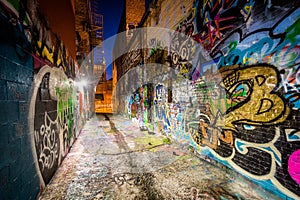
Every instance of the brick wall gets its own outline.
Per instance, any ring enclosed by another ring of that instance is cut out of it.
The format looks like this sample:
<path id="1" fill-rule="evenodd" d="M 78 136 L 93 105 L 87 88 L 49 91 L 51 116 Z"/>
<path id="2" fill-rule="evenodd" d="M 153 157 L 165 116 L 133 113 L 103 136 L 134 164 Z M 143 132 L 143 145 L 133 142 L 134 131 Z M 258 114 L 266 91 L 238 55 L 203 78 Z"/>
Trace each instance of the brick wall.
<path id="1" fill-rule="evenodd" d="M 79 133 L 86 119 L 91 104 L 86 94 L 89 89 L 81 87 L 75 87 L 74 81 L 77 64 L 68 52 L 68 48 L 58 35 L 63 35 L 67 32 L 52 32 L 51 25 L 40 11 L 35 1 L 27 1 L 27 5 L 22 1 L 9 0 L 1 3 L 0 23 L 1 27 L 0 34 L 0 132 L 0 199 L 35 199 L 52 177 Z M 72 5 L 65 9 L 72 13 Z M 74 24 L 74 15 L 69 22 Z M 75 43 L 71 48 L 73 52 Z"/>
<path id="2" fill-rule="evenodd" d="M 142 126 L 168 136 L 179 142 L 186 143 L 193 148 L 201 158 L 219 163 L 236 171 L 265 188 L 273 192 L 282 198 L 298 199 L 300 195 L 299 166 L 300 143 L 299 130 L 299 89 L 298 85 L 299 63 L 299 39 L 297 29 L 299 25 L 299 1 L 284 2 L 278 1 L 238 1 L 156 1 L 156 4 L 151 6 L 151 12 L 144 21 L 144 28 L 156 26 L 142 41 L 148 49 L 145 59 L 149 65 L 153 63 L 160 64 L 160 68 L 154 68 L 156 79 L 152 80 L 152 85 L 147 80 L 131 94 L 127 94 L 124 99 L 125 108 L 124 112 L 136 122 Z M 125 84 L 134 84 L 133 78 L 125 74 L 124 79 L 129 80 Z M 164 37 L 166 30 L 161 28 L 169 28 L 169 37 Z M 167 73 L 162 72 L 164 68 L 169 69 Z M 148 73 L 151 66 L 144 69 Z"/>
<path id="3" fill-rule="evenodd" d="M 34 199 L 39 191 L 39 180 L 38 175 L 35 169 L 35 162 L 31 154 L 31 138 L 29 132 L 28 116 L 30 100 L 30 94 L 33 78 L 33 58 L 23 51 L 30 50 L 30 45 L 25 36 L 17 31 L 8 21 L 5 17 L 1 16 L 0 20 L 2 29 L 1 31 L 0 56 L 0 78 L 1 98 L 0 103 L 1 113 L 0 122 L 1 152 L 0 173 L 0 194 L 3 199 L 23 198 L 24 199 Z M 13 31 L 15 34 L 11 34 Z"/>
<path id="4" fill-rule="evenodd" d="M 128 0 L 125 5 L 126 7 L 126 23 L 133 23 L 137 25 L 142 17 L 145 11 L 145 1 L 143 0 L 134 0 L 130 1 Z"/>

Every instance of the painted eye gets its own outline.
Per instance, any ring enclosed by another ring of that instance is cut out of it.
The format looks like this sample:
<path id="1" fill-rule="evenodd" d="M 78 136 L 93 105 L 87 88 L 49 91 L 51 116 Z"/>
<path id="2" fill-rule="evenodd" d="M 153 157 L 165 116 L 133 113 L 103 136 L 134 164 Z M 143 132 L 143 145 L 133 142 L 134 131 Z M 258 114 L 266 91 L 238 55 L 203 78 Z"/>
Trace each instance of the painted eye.
<path id="1" fill-rule="evenodd" d="M 245 99 L 249 96 L 249 92 L 250 90 L 249 85 L 245 83 L 242 83 L 238 85 L 233 91 L 231 95 L 231 98 L 236 100 L 237 101 L 241 101 Z"/>
<path id="2" fill-rule="evenodd" d="M 249 97 L 251 93 L 251 89 L 248 83 L 244 82 L 237 84 L 237 86 L 230 90 L 228 94 L 227 93 L 227 98 L 228 106 L 231 107 L 232 107 L 238 104 L 243 102 Z"/>
<path id="3" fill-rule="evenodd" d="M 243 128 L 246 130 L 254 130 L 256 128 L 254 126 L 248 125 L 243 125 Z"/>

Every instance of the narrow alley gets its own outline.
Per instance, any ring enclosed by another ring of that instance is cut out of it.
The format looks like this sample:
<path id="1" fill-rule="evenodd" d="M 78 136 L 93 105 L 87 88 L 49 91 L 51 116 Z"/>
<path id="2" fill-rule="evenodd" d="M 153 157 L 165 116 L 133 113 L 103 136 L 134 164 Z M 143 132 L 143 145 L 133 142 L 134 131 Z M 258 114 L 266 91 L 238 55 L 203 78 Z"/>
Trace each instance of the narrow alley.
<path id="1" fill-rule="evenodd" d="M 300 200 L 300 0 L 75 0 L 0 0 L 0 200 L 94 200 L 98 199 L 117 200 L 274 200 Z"/>
<path id="2" fill-rule="evenodd" d="M 195 157 L 194 153 L 186 146 L 180 145 L 175 142 L 170 143 L 165 137 L 157 135 L 149 134 L 148 131 L 141 131 L 138 126 L 123 117 L 111 115 L 109 116 L 101 115 L 97 115 L 87 122 L 80 135 L 51 181 L 39 198 L 41 200 L 72 199 L 76 199 L 80 200 L 85 199 L 106 199 L 143 200 L 150 199 L 154 200 L 173 199 L 229 199 L 249 199 L 253 200 L 270 199 L 280 199 L 273 194 L 252 183 L 240 175 L 224 167 L 214 165 L 208 162 Z"/>

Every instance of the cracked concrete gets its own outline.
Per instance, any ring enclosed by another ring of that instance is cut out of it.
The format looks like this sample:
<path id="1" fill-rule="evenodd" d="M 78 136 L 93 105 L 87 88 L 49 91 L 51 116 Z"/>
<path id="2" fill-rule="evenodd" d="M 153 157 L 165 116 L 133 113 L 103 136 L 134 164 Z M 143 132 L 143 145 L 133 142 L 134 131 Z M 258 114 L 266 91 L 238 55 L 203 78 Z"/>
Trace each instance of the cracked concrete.
<path id="1" fill-rule="evenodd" d="M 97 115 L 88 121 L 74 145 L 51 181 L 38 199 L 56 199 L 78 200 L 86 199 L 90 200 L 105 199 L 155 200 L 170 199 L 240 199 L 280 199 L 278 197 L 244 178 L 244 177 L 224 167 L 219 167 L 208 162 L 195 157 L 193 153 L 189 151 L 187 147 L 174 143 L 168 145 L 163 143 L 163 136 L 150 134 L 146 131 L 142 131 L 134 124 L 127 119 L 117 116 L 112 116 L 106 117 L 102 115 Z"/>

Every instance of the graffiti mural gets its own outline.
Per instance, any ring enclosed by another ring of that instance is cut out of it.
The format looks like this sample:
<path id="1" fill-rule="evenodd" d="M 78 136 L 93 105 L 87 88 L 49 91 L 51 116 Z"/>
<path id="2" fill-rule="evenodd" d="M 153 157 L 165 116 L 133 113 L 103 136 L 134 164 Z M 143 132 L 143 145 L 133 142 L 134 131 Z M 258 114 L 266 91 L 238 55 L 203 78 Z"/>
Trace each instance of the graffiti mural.
<path id="1" fill-rule="evenodd" d="M 152 105 L 153 85 L 151 84 L 145 84 L 137 89 L 134 93 L 129 96 L 127 102 L 127 111 L 129 116 L 133 121 L 137 123 L 142 130 L 146 130 L 151 126 L 152 118 L 151 109 Z"/>
<path id="2" fill-rule="evenodd" d="M 32 56 L 35 60 L 34 69 L 38 69 L 42 67 L 46 64 L 55 66 L 63 68 L 67 75 L 71 77 L 75 77 L 75 63 L 71 56 L 68 53 L 67 49 L 57 34 L 53 33 L 50 29 L 50 26 L 47 20 L 38 9 L 38 5 L 35 0 L 23 1 L 16 1 L 12 0 L 10 1 L 5 1 L 1 2 L 0 7 L 6 12 L 3 12 L 9 20 L 20 32 L 24 34 L 31 45 L 31 50 L 22 53 L 27 55 L 32 54 Z M 25 45 L 20 47 L 26 47 Z"/>
<path id="3" fill-rule="evenodd" d="M 75 66 L 73 59 L 69 56 L 66 48 L 58 36 L 58 35 L 50 31 L 49 24 L 47 20 L 40 12 L 37 7 L 37 3 L 30 2 L 25 5 L 23 5 L 28 11 L 29 16 L 32 23 L 31 32 L 31 40 L 33 48 L 34 55 L 38 60 L 42 59 L 43 61 L 55 66 L 63 68 L 64 70 L 69 76 L 74 77 L 75 75 Z M 35 64 L 35 68 L 39 68 L 44 65 L 37 61 Z"/>
<path id="4" fill-rule="evenodd" d="M 194 56 L 194 40 L 190 38 L 193 36 L 194 32 L 194 23 L 193 21 L 195 17 L 195 10 L 191 8 L 191 11 L 185 15 L 186 17 L 180 22 L 175 27 L 175 32 L 172 36 L 169 49 L 169 54 L 167 58 L 167 60 L 170 66 L 171 67 L 178 70 L 179 71 L 178 76 L 179 79 L 185 79 L 190 78 L 189 75 L 190 70 L 191 72 L 192 64 L 192 60 Z"/>
<path id="5" fill-rule="evenodd" d="M 159 84 L 155 86 L 154 97 L 154 105 L 155 121 L 157 125 L 158 131 L 165 134 L 169 135 L 171 130 L 170 127 L 171 126 L 168 106 L 167 101 L 167 89 L 161 84 Z"/>
<path id="6" fill-rule="evenodd" d="M 263 2 L 253 1 L 222 1 L 216 2 L 212 1 L 204 2 L 199 1 L 196 5 L 197 12 L 195 20 L 198 33 L 193 36 L 211 56 L 210 60 L 202 56 L 193 67 L 192 83 L 194 90 L 194 96 L 197 100 L 194 124 L 190 124 L 189 132 L 192 137 L 192 143 L 198 144 L 198 151 L 234 168 L 241 173 L 258 181 L 266 188 L 270 187 L 269 181 L 279 190 L 278 194 L 295 198 L 300 195 L 299 179 L 295 167 L 300 161 L 294 158 L 299 153 L 300 145 L 298 117 L 299 113 L 299 93 L 297 79 L 299 68 L 299 39 L 297 29 L 299 25 L 299 3 L 272 1 Z M 262 24 L 262 19 L 269 22 Z"/>
<path id="7" fill-rule="evenodd" d="M 251 12 L 255 1 L 251 0 L 244 0 L 212 1 L 214 0 L 205 1 L 199 0 L 196 4 L 197 11 L 196 12 L 196 20 L 197 34 L 193 36 L 195 40 L 202 44 L 205 49 L 209 51 L 213 51 L 213 47 L 231 30 L 239 26 L 244 23 L 251 21 Z"/>
<path id="8" fill-rule="evenodd" d="M 72 85 L 69 84 L 73 82 L 68 79 L 62 70 L 57 68 L 51 68 L 48 66 L 44 66 L 39 72 L 36 77 L 36 85 L 31 103 L 31 108 L 33 120 L 34 138 L 36 154 L 41 175 L 45 183 L 49 182 L 57 168 L 68 151 L 71 143 L 71 138 L 73 138 L 74 128 L 74 115 L 73 94 L 74 94 Z"/>
<path id="9" fill-rule="evenodd" d="M 210 88 L 217 90 L 223 90 L 223 92 L 219 92 L 221 100 L 225 106 L 219 107 L 212 97 L 208 94 L 211 104 L 206 106 L 204 101 L 203 106 L 199 114 L 199 127 L 198 131 L 192 133 L 192 138 L 198 145 L 209 148 L 214 150 L 216 157 L 229 163 L 245 173 L 249 176 L 260 180 L 276 178 L 275 182 L 281 179 L 278 173 L 283 165 L 288 166 L 287 151 L 276 144 L 287 141 L 287 134 L 282 135 L 284 132 L 284 124 L 289 124 L 288 120 L 297 117 L 290 107 L 291 107 L 279 92 L 274 92 L 274 87 L 278 86 L 280 74 L 274 66 L 258 65 L 245 67 L 234 66 L 222 72 L 222 79 L 218 88 Z M 286 180 L 280 184 L 287 184 L 291 190 L 296 193 L 299 191 L 299 186 L 296 182 L 297 178 L 291 176 L 288 184 Z M 300 148 L 299 137 L 295 135 L 293 142 L 289 143 L 289 153 L 295 153 Z M 294 129 L 299 125 L 294 124 Z M 208 79 L 215 76 L 212 74 Z M 283 158 L 282 154 L 286 155 Z M 251 165 L 248 164 L 251 160 Z"/>

